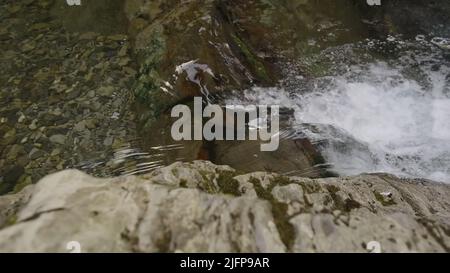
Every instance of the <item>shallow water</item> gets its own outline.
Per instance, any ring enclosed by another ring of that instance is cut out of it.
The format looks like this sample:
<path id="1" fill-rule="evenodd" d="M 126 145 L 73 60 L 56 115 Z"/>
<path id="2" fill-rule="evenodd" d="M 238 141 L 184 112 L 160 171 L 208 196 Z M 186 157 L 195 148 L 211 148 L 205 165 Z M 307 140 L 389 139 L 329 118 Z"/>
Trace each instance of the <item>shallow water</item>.
<path id="1" fill-rule="evenodd" d="M 121 12 L 122 1 L 82 1 L 83 7 L 70 7 L 63 1 L 41 0 L 22 0 L 20 1 L 1 1 L 0 7 L 0 194 L 18 190 L 50 173 L 68 168 L 92 167 L 83 169 L 100 176 L 113 174 L 107 163 L 117 149 L 130 145 L 136 137 L 136 128 L 134 123 L 132 87 L 137 68 L 132 60 L 131 47 Z"/>
<path id="2" fill-rule="evenodd" d="M 72 32 L 94 32 L 105 35 L 120 34 L 127 34 L 128 21 L 123 11 L 125 0 L 82 0 L 80 6 L 70 6 L 64 1 L 56 1 L 52 7 L 51 11 L 51 15 L 61 21 L 66 30 Z"/>

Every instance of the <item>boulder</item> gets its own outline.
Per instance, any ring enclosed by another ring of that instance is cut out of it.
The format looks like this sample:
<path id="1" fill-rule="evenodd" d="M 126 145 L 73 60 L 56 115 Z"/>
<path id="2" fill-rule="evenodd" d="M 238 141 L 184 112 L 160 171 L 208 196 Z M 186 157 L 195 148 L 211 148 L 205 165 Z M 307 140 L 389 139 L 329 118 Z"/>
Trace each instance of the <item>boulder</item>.
<path id="1" fill-rule="evenodd" d="M 379 243 L 382 252 L 448 252 L 450 248 L 450 186 L 429 181 L 398 178 L 387 174 L 368 174 L 352 177 L 317 179 L 287 177 L 265 172 L 242 174 L 227 166 L 218 166 L 205 161 L 196 161 L 192 163 L 177 163 L 142 176 L 132 176 L 102 179 L 95 178 L 76 170 L 68 170 L 47 176 L 37 184 L 26 188 L 18 194 L 0 197 L 0 206 L 2 213 L 9 212 L 1 217 L 0 252 L 70 252 L 67 248 L 69 242 L 79 242 L 82 252 L 367 252 L 367 246 Z"/>

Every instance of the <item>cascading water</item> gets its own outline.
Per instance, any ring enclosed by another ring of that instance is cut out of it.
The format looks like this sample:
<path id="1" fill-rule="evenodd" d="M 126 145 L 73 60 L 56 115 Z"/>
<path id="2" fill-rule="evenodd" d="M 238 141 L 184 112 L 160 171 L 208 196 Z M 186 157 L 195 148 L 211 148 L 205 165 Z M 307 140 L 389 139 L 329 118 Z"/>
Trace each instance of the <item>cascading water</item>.
<path id="1" fill-rule="evenodd" d="M 277 104 L 296 110 L 291 129 L 299 131 L 313 141 L 336 172 L 343 175 L 351 175 L 367 172 L 387 172 L 402 176 L 426 178 L 438 181 L 450 182 L 450 102 L 449 67 L 446 61 L 435 56 L 417 55 L 403 55 L 394 62 L 376 61 L 367 64 L 347 66 L 344 73 L 310 80 L 306 89 L 304 85 L 290 90 L 282 88 L 254 88 L 246 92 L 244 100 L 256 101 L 262 104 Z"/>

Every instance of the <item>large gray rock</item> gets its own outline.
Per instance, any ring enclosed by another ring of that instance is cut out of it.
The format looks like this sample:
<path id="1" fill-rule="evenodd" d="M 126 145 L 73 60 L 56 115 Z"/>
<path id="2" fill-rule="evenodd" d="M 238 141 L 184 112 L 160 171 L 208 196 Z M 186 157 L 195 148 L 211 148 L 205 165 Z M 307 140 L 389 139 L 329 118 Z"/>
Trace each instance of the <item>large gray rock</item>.
<path id="1" fill-rule="evenodd" d="M 0 232 L 0 252 L 67 252 L 66 245 L 73 240 L 80 243 L 82 252 L 308 252 L 366 252 L 368 242 L 377 241 L 384 252 L 448 252 L 450 248 L 450 189 L 448 185 L 424 181 L 401 179 L 386 174 L 367 175 L 345 178 L 314 179 L 285 177 L 267 173 L 258 173 L 239 175 L 231 168 L 201 161 L 190 163 L 177 163 L 140 177 L 132 176 L 107 179 L 97 179 L 75 170 L 65 171 L 45 177 L 37 185 L 27 187 L 19 194 L 0 197 L 0 225 L 4 225 Z"/>

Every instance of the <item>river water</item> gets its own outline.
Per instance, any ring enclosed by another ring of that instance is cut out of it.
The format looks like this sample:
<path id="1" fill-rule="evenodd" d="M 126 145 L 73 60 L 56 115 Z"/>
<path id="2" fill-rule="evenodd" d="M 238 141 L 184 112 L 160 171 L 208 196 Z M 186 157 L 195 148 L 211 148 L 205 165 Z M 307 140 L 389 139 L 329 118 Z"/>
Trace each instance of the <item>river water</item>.
<path id="1" fill-rule="evenodd" d="M 0 194 L 17 191 L 51 173 L 69 168 L 77 168 L 97 176 L 142 174 L 177 161 L 210 160 L 215 163 L 229 165 L 243 172 L 269 171 L 313 177 L 333 175 L 352 175 L 364 172 L 386 172 L 407 177 L 415 177 L 450 182 L 450 33 L 445 1 L 431 1 L 424 4 L 417 0 L 405 7 L 405 0 L 386 3 L 384 10 L 366 6 L 364 1 L 279 1 L 243 1 L 236 7 L 225 1 L 197 1 L 83 0 L 81 6 L 70 6 L 63 0 L 9 0 L 0 2 Z M 152 127 L 141 126 L 150 110 L 148 105 L 137 103 L 136 90 L 142 80 L 147 88 L 160 84 L 160 93 L 155 93 L 145 102 L 189 103 L 186 97 L 179 101 L 164 101 L 170 94 L 167 88 L 185 88 L 194 95 L 202 77 L 210 77 L 204 83 L 216 88 L 219 104 L 278 104 L 289 117 L 282 124 L 282 145 L 278 153 L 258 153 L 259 143 L 240 142 L 236 143 L 174 142 L 170 135 L 171 118 L 165 113 L 152 122 Z M 170 44 L 161 54 L 164 60 L 162 68 L 148 73 L 146 63 L 161 57 L 153 52 L 162 44 L 147 37 L 148 31 L 161 29 Z M 252 80 L 252 76 L 282 79 L 264 87 Z M 136 44 L 145 44 L 146 55 L 139 55 Z M 237 81 L 236 92 L 230 92 L 228 82 Z M 239 85 L 250 78 L 253 86 L 247 89 Z M 198 60 L 192 74 L 184 68 Z M 186 78 L 195 84 L 172 82 L 176 79 Z M 156 76 L 160 82 L 146 82 L 146 76 Z M 224 7 L 234 10 L 235 14 L 224 14 Z M 396 37 L 385 34 L 404 31 Z M 228 15 L 239 19 L 228 23 Z M 262 70 L 273 67 L 273 75 Z M 215 41 L 202 42 L 201 36 Z M 198 14 L 197 9 L 209 16 Z M 387 16 L 377 16 L 385 11 Z"/>
<path id="2" fill-rule="evenodd" d="M 294 74 L 287 87 L 263 88 L 256 87 L 246 91 L 245 98 L 230 100 L 263 104 L 278 104 L 295 110 L 295 116 L 290 129 L 306 134 L 320 150 L 334 171 L 342 175 L 353 175 L 366 172 L 382 172 L 393 173 L 400 176 L 425 178 L 446 182 L 450 182 L 450 69 L 448 55 L 442 47 L 448 46 L 448 40 L 418 36 L 413 40 L 403 40 L 399 38 L 390 37 L 383 41 L 375 40 L 329 49 L 326 54 L 330 58 L 346 55 L 346 60 L 334 61 L 334 74 L 307 80 Z M 387 51 L 394 48 L 398 51 L 394 58 L 368 58 L 371 60 L 361 62 L 354 50 L 363 48 L 369 54 L 375 50 Z"/>

